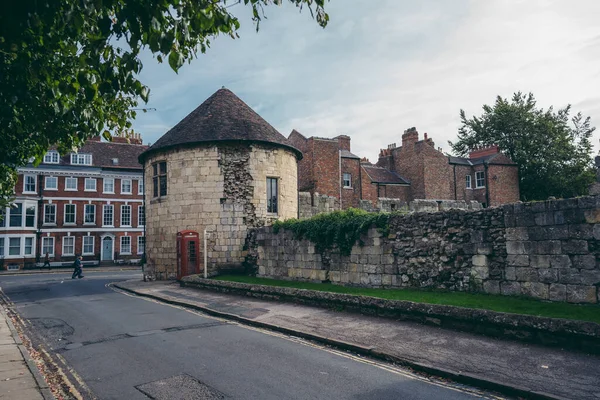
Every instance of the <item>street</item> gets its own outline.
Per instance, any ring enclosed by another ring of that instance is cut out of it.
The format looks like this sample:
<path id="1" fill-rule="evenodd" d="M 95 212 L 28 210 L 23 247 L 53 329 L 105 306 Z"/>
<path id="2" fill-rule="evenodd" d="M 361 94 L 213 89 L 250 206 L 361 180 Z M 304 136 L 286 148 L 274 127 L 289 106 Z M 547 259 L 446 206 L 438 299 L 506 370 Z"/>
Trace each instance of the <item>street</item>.
<path id="1" fill-rule="evenodd" d="M 244 399 L 461 399 L 481 397 L 456 388 L 426 381 L 394 367 L 325 348 L 279 334 L 244 326 L 191 311 L 120 293 L 106 286 L 111 282 L 142 277 L 138 271 L 108 272 L 85 271 L 85 279 L 71 280 L 69 273 L 0 276 L 0 286 L 28 327 L 27 333 L 35 344 L 42 344 L 45 349 L 73 369 L 71 379 L 77 381 L 84 396 L 102 399 L 217 399 L 221 398 Z"/>

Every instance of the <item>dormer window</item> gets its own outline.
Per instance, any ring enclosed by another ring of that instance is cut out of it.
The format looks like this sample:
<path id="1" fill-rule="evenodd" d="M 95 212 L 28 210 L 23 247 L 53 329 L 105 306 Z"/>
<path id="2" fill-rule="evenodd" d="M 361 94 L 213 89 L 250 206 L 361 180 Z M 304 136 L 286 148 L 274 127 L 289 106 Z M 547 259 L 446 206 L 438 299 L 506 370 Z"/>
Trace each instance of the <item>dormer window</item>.
<path id="1" fill-rule="evenodd" d="M 74 165 L 92 165 L 92 155 L 90 154 L 76 153 L 72 153 L 71 156 L 71 164 Z"/>
<path id="2" fill-rule="evenodd" d="M 46 153 L 44 157 L 43 162 L 49 164 L 58 164 L 59 162 L 59 153 L 56 151 L 50 151 Z"/>

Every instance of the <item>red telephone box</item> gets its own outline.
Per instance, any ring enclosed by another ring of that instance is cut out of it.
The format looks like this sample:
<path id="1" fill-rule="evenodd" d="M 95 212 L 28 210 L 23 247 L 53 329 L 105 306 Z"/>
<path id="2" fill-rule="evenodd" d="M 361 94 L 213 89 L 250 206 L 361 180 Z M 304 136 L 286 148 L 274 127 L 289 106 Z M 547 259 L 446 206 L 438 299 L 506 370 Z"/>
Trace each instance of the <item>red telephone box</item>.
<path id="1" fill-rule="evenodd" d="M 177 279 L 181 279 L 182 277 L 194 274 L 198 274 L 200 272 L 199 265 L 199 236 L 198 232 L 187 230 L 177 232 Z"/>

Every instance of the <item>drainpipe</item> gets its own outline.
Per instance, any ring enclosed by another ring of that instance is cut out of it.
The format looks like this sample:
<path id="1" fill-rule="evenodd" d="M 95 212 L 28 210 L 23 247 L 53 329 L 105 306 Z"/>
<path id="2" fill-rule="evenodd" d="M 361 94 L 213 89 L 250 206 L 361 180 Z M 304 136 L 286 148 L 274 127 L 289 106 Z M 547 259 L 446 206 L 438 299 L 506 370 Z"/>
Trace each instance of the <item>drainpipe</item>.
<path id="1" fill-rule="evenodd" d="M 340 210 L 342 210 L 343 209 L 342 204 L 342 177 L 343 179 L 342 170 L 342 162 L 341 151 L 340 149 L 338 153 L 339 165 L 339 180 L 338 178 L 339 186 L 339 200 Z"/>
<path id="2" fill-rule="evenodd" d="M 358 164 L 359 164 L 359 201 L 363 199 L 362 194 L 362 167 L 359 160 Z"/>
<path id="3" fill-rule="evenodd" d="M 486 203 L 487 207 L 490 207 L 489 192 L 489 188 L 488 169 L 488 163 L 486 162 L 484 162 L 484 171 L 486 190 Z"/>
<path id="4" fill-rule="evenodd" d="M 147 246 L 146 237 L 147 213 L 146 202 L 145 203 L 146 198 L 145 193 L 146 193 L 145 170 L 145 161 L 144 163 L 142 173 L 142 180 L 144 189 L 142 194 L 143 198 L 142 197 L 143 202 L 142 202 L 144 209 L 144 219 L 145 219 L 143 228 L 144 246 L 143 258 L 142 267 L 142 272 L 145 282 L 146 280 L 145 269 L 145 265 L 147 262 L 146 250 Z M 139 220 L 138 223 L 139 225 Z"/>

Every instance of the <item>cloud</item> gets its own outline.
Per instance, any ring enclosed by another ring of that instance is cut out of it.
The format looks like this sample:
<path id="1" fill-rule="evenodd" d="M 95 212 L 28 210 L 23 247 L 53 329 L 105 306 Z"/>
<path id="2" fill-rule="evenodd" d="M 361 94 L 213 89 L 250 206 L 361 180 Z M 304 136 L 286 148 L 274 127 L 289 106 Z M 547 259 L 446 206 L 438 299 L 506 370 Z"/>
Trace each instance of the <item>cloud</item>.
<path id="1" fill-rule="evenodd" d="M 600 124 L 600 110 L 597 89 L 600 85 L 597 61 L 600 56 L 600 27 L 597 23 L 600 4 L 594 0 L 571 2 L 567 0 L 487 0 L 429 1 L 387 0 L 368 2 L 356 0 L 334 1 L 327 3 L 331 21 L 327 29 L 321 29 L 306 10 L 300 14 L 296 8 L 284 2 L 284 7 L 266 7 L 267 20 L 263 21 L 260 32 L 256 33 L 243 5 L 232 8 L 242 20 L 241 40 L 218 37 L 208 52 L 182 68 L 178 75 L 146 56 L 142 80 L 152 88 L 150 105 L 158 111 L 142 115 L 135 125 L 148 141 L 153 142 L 175 124 L 223 85 L 232 90 L 286 136 L 294 128 L 306 135 L 330 137 L 345 133 L 351 137 L 353 153 L 376 160 L 379 149 L 399 140 L 403 130 L 414 125 L 434 139 L 437 145 L 448 151 L 447 141 L 455 139 L 459 123 L 459 110 L 464 108 L 468 115 L 481 114 L 481 105 L 493 103 L 497 95 L 509 97 L 516 91 L 533 92 L 541 107 L 573 105 L 575 110 L 592 116 L 592 123 Z"/>

